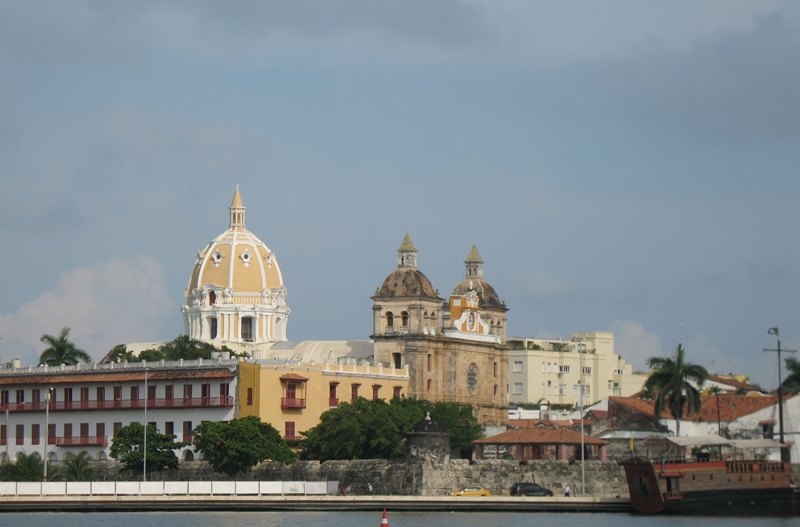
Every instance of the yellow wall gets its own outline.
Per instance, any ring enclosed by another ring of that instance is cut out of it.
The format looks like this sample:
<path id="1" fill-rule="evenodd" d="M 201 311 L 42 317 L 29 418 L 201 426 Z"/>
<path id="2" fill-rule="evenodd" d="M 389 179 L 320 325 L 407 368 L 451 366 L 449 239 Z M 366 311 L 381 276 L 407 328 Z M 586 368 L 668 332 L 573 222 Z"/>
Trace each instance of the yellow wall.
<path id="1" fill-rule="evenodd" d="M 350 402 L 352 384 L 360 384 L 359 396 L 369 399 L 373 398 L 373 385 L 380 385 L 377 397 L 389 401 L 393 396 L 395 386 L 399 386 L 401 395 L 408 396 L 408 370 L 402 369 L 380 368 L 376 366 L 366 366 L 331 364 L 316 365 L 310 364 L 273 364 L 254 362 L 241 362 L 240 366 L 239 395 L 239 417 L 256 415 L 263 421 L 269 423 L 285 436 L 287 422 L 294 422 L 296 435 L 317 425 L 323 412 L 331 408 L 329 400 L 331 382 L 338 382 L 337 395 L 339 402 Z M 286 397 L 287 385 L 290 381 L 296 385 L 296 399 L 305 399 L 305 408 L 282 408 L 282 399 Z M 280 378 L 293 375 L 303 377 L 308 381 L 284 380 Z M 248 388 L 253 390 L 252 404 L 248 404 Z"/>

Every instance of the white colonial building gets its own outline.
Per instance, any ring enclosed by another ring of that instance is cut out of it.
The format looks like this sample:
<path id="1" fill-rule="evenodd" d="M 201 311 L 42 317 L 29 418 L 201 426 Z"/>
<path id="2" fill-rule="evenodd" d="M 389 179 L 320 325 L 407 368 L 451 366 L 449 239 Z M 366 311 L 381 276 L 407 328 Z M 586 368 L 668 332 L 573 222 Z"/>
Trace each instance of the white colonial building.
<path id="1" fill-rule="evenodd" d="M 0 462 L 15 460 L 20 453 L 36 454 L 50 461 L 60 461 L 69 452 L 78 453 L 85 450 L 95 460 L 108 460 L 112 440 L 119 428 L 135 422 L 155 424 L 161 433 L 175 434 L 177 441 L 190 442 L 192 429 L 203 421 L 226 421 L 235 417 L 234 396 L 237 390 L 237 359 L 204 360 L 151 363 L 119 363 L 48 367 L 19 367 L 15 364 L 0 369 L 0 410 L 5 414 L 0 429 Z M 192 447 L 182 447 L 179 452 L 182 459 L 193 459 Z"/>

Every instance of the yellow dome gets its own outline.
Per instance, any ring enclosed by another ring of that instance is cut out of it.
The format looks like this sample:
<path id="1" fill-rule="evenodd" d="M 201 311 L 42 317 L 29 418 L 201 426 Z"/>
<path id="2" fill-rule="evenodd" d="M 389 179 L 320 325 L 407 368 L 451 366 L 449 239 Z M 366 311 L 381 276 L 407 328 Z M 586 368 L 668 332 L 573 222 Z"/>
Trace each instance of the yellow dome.
<path id="1" fill-rule="evenodd" d="M 187 289 L 187 293 L 210 286 L 214 289 L 224 289 L 230 294 L 255 293 L 260 295 L 268 290 L 280 289 L 284 286 L 280 269 L 274 254 L 265 243 L 245 228 L 244 213 L 245 209 L 237 186 L 230 209 L 230 227 L 215 239 L 203 250 L 199 252 Z"/>

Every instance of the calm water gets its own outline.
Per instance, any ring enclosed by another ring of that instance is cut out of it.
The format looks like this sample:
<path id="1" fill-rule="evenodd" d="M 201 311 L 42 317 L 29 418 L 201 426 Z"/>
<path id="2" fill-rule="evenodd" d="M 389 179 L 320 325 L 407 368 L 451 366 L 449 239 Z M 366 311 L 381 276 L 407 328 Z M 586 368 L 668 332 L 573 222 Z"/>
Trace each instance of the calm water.
<path id="1" fill-rule="evenodd" d="M 382 513 L 304 512 L 223 512 L 177 513 L 52 513 L 0 514 L 0 527 L 166 527 L 281 527 L 290 525 L 308 527 L 380 527 Z M 389 511 L 388 518 L 390 527 L 415 527 L 419 526 L 450 527 L 671 527 L 681 527 L 701 523 L 703 527 L 767 527 L 800 526 L 800 518 L 674 517 L 645 517 L 636 515 L 604 513 L 439 513 L 393 512 Z"/>

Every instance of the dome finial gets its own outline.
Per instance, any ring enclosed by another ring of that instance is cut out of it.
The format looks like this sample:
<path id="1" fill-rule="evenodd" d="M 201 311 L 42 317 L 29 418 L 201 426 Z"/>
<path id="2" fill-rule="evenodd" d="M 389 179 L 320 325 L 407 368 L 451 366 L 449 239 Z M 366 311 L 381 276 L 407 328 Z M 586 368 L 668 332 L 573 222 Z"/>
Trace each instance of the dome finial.
<path id="1" fill-rule="evenodd" d="M 235 192 L 229 209 L 230 211 L 230 228 L 237 227 L 245 228 L 245 208 L 243 204 L 239 190 L 239 185 L 237 181 Z"/>

